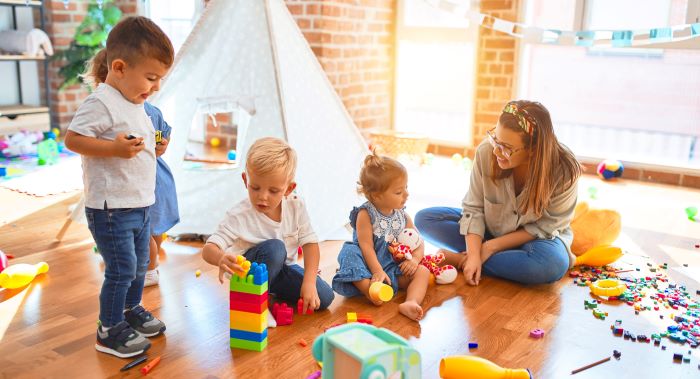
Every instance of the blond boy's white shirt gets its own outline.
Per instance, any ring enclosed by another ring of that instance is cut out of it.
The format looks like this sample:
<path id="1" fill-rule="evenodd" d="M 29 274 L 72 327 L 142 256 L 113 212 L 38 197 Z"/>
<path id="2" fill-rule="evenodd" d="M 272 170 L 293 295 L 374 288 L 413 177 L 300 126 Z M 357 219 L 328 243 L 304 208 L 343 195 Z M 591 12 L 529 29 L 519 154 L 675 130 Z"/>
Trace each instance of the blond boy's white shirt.
<path id="1" fill-rule="evenodd" d="M 217 228 L 216 232 L 208 238 L 207 243 L 212 243 L 216 245 L 227 254 L 236 255 L 242 255 L 249 249 L 267 240 L 278 239 L 284 242 L 287 255 L 285 263 L 289 265 L 297 263 L 297 247 L 310 243 L 317 243 L 318 239 L 312 227 L 304 202 L 298 195 L 291 194 L 283 199 L 281 203 L 282 209 L 280 222 L 273 221 L 263 213 L 256 210 L 247 197 L 229 210 L 224 219 Z"/>

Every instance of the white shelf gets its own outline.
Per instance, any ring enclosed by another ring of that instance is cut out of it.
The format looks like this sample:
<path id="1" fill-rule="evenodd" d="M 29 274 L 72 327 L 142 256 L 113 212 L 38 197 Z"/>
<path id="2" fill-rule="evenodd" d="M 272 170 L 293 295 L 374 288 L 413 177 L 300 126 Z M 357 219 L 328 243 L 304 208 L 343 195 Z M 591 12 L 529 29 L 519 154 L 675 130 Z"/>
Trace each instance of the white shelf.
<path id="1" fill-rule="evenodd" d="M 31 114 L 40 113 L 45 113 L 49 112 L 49 108 L 44 106 L 36 106 L 26 105 L 14 104 L 12 105 L 0 105 L 0 117 L 14 117 L 14 116 Z"/>
<path id="2" fill-rule="evenodd" d="M 19 55 L 0 55 L 0 61 L 41 61 L 46 60 L 46 56 L 39 56 Z"/>
<path id="3" fill-rule="evenodd" d="M 28 6 L 39 7 L 42 5 L 42 1 L 34 0 L 29 1 L 23 0 L 0 0 L 0 5 L 24 6 Z"/>

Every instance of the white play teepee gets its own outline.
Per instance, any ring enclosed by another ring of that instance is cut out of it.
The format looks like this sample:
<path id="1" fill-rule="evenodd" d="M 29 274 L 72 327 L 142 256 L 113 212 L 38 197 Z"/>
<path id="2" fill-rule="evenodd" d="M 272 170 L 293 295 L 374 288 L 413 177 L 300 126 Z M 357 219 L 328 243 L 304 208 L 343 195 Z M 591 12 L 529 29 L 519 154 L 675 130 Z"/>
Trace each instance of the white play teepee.
<path id="1" fill-rule="evenodd" d="M 181 222 L 171 230 L 171 234 L 189 233 L 212 234 L 228 208 L 247 196 L 240 175 L 245 162 L 232 170 L 193 170 L 185 168 L 183 161 L 192 124 L 204 119 L 207 99 L 229 99 L 212 106 L 234 107 L 230 111 L 247 114 L 235 106 L 239 103 L 249 103 L 242 108 L 254 108 L 245 133 L 239 127 L 238 136 L 246 136 L 239 144 L 239 158 L 255 140 L 267 135 L 286 139 L 298 153 L 297 192 L 305 198 L 314 229 L 322 240 L 332 236 L 347 223 L 349 212 L 360 200 L 356 192 L 356 184 L 363 158 L 368 152 L 367 146 L 327 79 L 324 72 L 282 0 L 212 0 L 184 45 L 154 104 L 162 110 L 165 118 L 173 128 L 170 143 L 165 157 L 173 172 L 177 186 Z"/>

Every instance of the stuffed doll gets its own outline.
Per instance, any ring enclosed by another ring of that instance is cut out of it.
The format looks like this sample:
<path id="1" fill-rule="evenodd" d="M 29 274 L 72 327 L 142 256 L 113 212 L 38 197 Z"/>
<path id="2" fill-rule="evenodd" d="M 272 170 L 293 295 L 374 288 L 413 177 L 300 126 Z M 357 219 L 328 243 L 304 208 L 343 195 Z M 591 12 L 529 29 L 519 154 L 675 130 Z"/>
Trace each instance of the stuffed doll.
<path id="1" fill-rule="evenodd" d="M 412 259 L 412 252 L 421 246 L 423 242 L 419 233 L 411 228 L 405 228 L 399 235 L 388 247 L 390 252 L 397 263 L 401 263 L 406 259 Z M 444 254 L 440 253 L 434 255 L 427 255 L 423 257 L 419 264 L 425 266 L 432 274 L 436 283 L 441 284 L 448 284 L 453 282 L 457 276 L 457 271 L 453 265 L 447 265 L 440 267 L 439 264 L 445 259 Z"/>

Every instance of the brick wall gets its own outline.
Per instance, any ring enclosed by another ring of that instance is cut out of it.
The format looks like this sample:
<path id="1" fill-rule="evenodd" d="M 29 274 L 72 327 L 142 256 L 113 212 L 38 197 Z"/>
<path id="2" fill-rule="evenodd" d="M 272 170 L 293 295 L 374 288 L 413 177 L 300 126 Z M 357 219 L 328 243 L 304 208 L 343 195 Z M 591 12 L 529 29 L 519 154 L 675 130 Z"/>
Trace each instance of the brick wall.
<path id="1" fill-rule="evenodd" d="M 396 6 L 396 0 L 285 0 L 289 9 L 324 69 L 331 83 L 336 90 L 352 118 L 359 128 L 391 128 L 392 116 L 394 38 Z"/>
<path id="2" fill-rule="evenodd" d="M 473 143 L 476 147 L 483 139 L 487 130 L 493 127 L 496 123 L 503 107 L 514 96 L 515 76 L 516 39 L 506 34 L 481 27 L 478 47 L 476 88 L 475 90 Z M 479 12 L 510 21 L 518 21 L 519 4 L 521 0 L 481 0 Z"/>
<path id="3" fill-rule="evenodd" d="M 323 68 L 330 82 L 338 94 L 356 125 L 360 128 L 392 128 L 393 65 L 394 49 L 394 27 L 396 7 L 396 0 L 285 0 L 291 13 Z M 230 149 L 235 147 L 235 127 L 231 125 L 228 119 L 222 119 L 217 129 L 208 120 L 206 140 L 210 142 L 212 138 L 218 138 L 222 148 Z"/>
<path id="4" fill-rule="evenodd" d="M 76 28 L 82 21 L 87 11 L 87 2 L 83 1 L 71 0 L 66 7 L 62 0 L 50 0 L 45 2 L 46 29 L 56 51 L 65 50 L 73 39 Z M 76 110 L 88 93 L 87 90 L 78 85 L 72 86 L 60 91 L 58 89 L 64 79 L 57 72 L 64 63 L 53 60 L 49 66 L 49 72 L 52 126 L 61 128 L 65 130 L 69 124 Z M 121 9 L 125 16 L 136 15 L 138 0 L 117 0 L 113 2 Z"/>

